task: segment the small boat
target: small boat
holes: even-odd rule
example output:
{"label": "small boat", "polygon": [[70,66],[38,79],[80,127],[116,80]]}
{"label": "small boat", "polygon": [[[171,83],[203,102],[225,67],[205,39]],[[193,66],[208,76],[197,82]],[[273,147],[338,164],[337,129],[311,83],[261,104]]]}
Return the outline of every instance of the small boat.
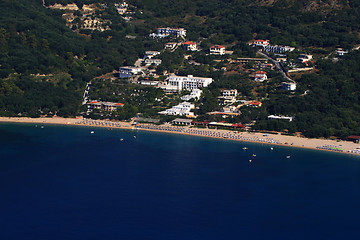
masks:
{"label": "small boat", "polygon": [[273,150],[275,148],[271,147],[270,150]]}
{"label": "small boat", "polygon": [[289,155],[287,155],[286,158],[288,159],[292,156]]}
{"label": "small boat", "polygon": [[41,128],[44,128],[44,126],[41,126]]}
{"label": "small boat", "polygon": [[94,131],[89,132],[92,134],[94,134]]}
{"label": "small boat", "polygon": [[250,158],[249,162],[251,163],[252,161]]}
{"label": "small boat", "polygon": [[255,157],[256,157],[256,154],[251,155]]}
{"label": "small boat", "polygon": [[246,147],[241,148],[244,150],[248,150],[248,148]]}
{"label": "small boat", "polygon": [[132,136],[134,137],[135,140],[136,138],[136,136]]}
{"label": "small boat", "polygon": [[125,139],[121,138],[120,141],[123,141]]}

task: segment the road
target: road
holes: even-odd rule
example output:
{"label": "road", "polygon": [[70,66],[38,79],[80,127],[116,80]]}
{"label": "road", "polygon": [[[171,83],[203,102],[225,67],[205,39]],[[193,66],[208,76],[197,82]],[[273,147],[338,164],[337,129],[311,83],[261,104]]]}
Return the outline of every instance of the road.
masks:
{"label": "road", "polygon": [[91,82],[90,82],[88,83],[87,83],[84,93],[83,97],[83,101],[82,105],[85,105],[88,101],[89,100],[88,97],[88,95],[89,97],[88,92],[90,89]]}
{"label": "road", "polygon": [[293,82],[291,83],[296,83],[295,81],[288,77],[285,71],[285,70],[281,64],[270,57],[266,54],[262,52],[258,51],[257,53],[262,56],[263,56],[272,62],[281,73],[283,77],[284,78],[288,81]]}

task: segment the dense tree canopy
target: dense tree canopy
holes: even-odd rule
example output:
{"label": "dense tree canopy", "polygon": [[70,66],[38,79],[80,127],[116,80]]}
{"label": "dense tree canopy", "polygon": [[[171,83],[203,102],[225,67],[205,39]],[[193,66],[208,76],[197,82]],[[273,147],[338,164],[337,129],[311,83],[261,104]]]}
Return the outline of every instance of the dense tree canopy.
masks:
{"label": "dense tree canopy", "polygon": [[[185,50],[179,48],[174,52],[166,51],[158,57],[164,62],[156,69],[159,74],[165,71],[182,75],[195,75],[214,78],[214,82],[204,93],[203,98],[198,110],[200,114],[219,109],[216,103],[220,88],[235,88],[246,98],[260,97],[265,99],[263,107],[259,109],[247,108],[242,109],[242,115],[228,120],[246,122],[256,121],[256,129],[300,131],[310,137],[329,136],[334,135],[342,137],[348,134],[360,134],[359,121],[360,63],[358,51],[351,52],[336,62],[320,58],[316,64],[317,72],[302,75],[297,81],[297,92],[292,94],[276,89],[283,79],[276,71],[267,71],[272,80],[264,87],[260,87],[249,80],[248,72],[232,75],[225,75],[221,69],[226,63],[228,56],[221,58],[205,55],[212,44],[223,44],[230,47],[236,57],[255,57],[256,51],[246,43],[253,38],[268,39],[273,43],[294,46],[298,49],[310,50],[317,54],[327,54],[339,46],[350,51],[354,45],[359,44],[360,0],[340,1],[305,1],[278,0],[274,1],[226,0],[186,0],[182,1],[138,0],[129,0],[130,7],[133,11],[133,21],[129,22],[116,12],[114,4],[120,2],[113,0],[45,0],[45,7],[40,0],[2,0],[0,4],[0,114],[7,116],[23,115],[36,116],[40,114],[55,113],[65,116],[75,115],[81,111],[81,98],[86,83],[98,76],[117,70],[119,66],[132,65],[147,50],[162,50],[165,42],[178,39],[153,40],[147,36],[160,26],[186,27],[188,40],[198,41],[203,51],[192,54],[190,59],[201,65],[195,65],[184,59]],[[111,92],[105,85],[104,89],[100,84],[97,91],[92,92],[93,96],[112,101],[120,101],[127,104],[115,114],[118,119],[126,119],[140,111],[150,115],[156,113],[154,99],[164,93],[151,88],[139,89],[144,92],[134,99],[118,95],[116,93],[136,90],[128,85]],[[109,29],[104,31],[81,29],[76,26],[69,27],[63,17],[65,11],[46,8],[56,3],[65,4],[74,3],[81,9],[84,4],[96,3],[99,8],[92,17],[106,19]],[[268,114],[295,115],[294,122],[266,120]],[[82,13],[75,10],[74,15],[78,17],[77,22],[81,22]],[[253,68],[250,62],[248,68]]]}

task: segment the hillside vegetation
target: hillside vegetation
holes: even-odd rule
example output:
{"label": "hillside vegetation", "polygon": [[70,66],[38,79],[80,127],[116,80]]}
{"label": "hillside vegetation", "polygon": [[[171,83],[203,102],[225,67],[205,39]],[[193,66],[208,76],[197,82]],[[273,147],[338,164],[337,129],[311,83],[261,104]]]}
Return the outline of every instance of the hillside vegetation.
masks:
{"label": "hillside vegetation", "polygon": [[[132,65],[147,50],[162,50],[165,42],[147,37],[158,27],[182,27],[187,29],[187,40],[200,41],[202,49],[206,49],[212,44],[224,44],[239,57],[255,57],[255,50],[248,47],[247,42],[252,39],[269,39],[272,43],[292,46],[301,52],[310,52],[319,56],[315,72],[296,77],[299,90],[292,94],[279,91],[273,86],[261,89],[262,93],[254,94],[253,85],[246,74],[228,76],[205,65],[211,63],[215,60],[200,53],[192,55],[194,59],[204,65],[200,66],[186,65],[183,60],[184,51],[180,49],[172,53],[164,53],[161,57],[164,63],[157,70],[212,77],[216,80],[206,93],[199,111],[200,119],[204,119],[206,110],[216,109],[216,94],[220,88],[235,88],[246,97],[263,96],[264,106],[260,109],[245,109],[242,115],[228,121],[249,123],[256,121],[254,128],[260,129],[295,132],[300,131],[310,137],[329,136],[345,136],[349,134],[360,134],[359,120],[360,64],[359,51],[354,51],[336,62],[324,57],[339,47],[350,50],[360,42],[360,0],[295,1],[291,0],[190,0],[177,1],[145,0],[128,0],[132,12],[131,21],[126,21],[115,9],[113,0],[44,0],[45,6],[42,0],[1,0],[0,5],[0,116],[37,116],[45,114],[55,114],[63,116],[73,116],[85,110],[81,105],[83,93],[86,83],[99,76],[116,71],[119,66]],[[63,16],[67,11],[47,8],[55,3],[64,5],[74,3],[81,9],[71,13],[75,16],[81,17],[83,4],[96,4],[97,8],[91,17],[105,19],[109,30],[100,31],[68,26]],[[290,123],[281,121],[266,121],[267,114],[295,115],[296,121]],[[270,72],[277,81],[282,81],[277,72]],[[221,68],[226,59],[213,66]]]}

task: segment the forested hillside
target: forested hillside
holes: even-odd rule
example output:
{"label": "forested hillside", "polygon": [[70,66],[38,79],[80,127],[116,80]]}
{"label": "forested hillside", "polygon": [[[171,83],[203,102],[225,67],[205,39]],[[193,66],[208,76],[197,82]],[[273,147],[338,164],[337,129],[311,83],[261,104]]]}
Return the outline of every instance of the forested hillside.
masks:
{"label": "forested hillside", "polygon": [[[42,113],[52,112],[67,116],[76,114],[79,110],[82,94],[86,83],[96,76],[110,72],[124,64],[132,64],[144,51],[144,46],[156,45],[156,43],[150,43],[141,36],[134,40],[130,40],[124,37],[130,30],[131,26],[125,26],[124,20],[110,11],[108,15],[112,17],[115,30],[102,33],[97,31],[88,33],[88,35],[79,35],[67,27],[62,16],[62,11],[45,8],[40,0],[21,0],[17,1],[5,0],[0,2],[0,111],[2,115],[15,115],[20,114],[24,115],[37,116]],[[22,85],[19,81],[27,81],[39,94],[30,94],[29,90]],[[59,94],[46,94],[55,91]]]}
{"label": "forested hillside", "polygon": [[[184,27],[187,31],[186,40],[198,42],[203,50],[214,44],[223,44],[234,52],[233,58],[240,57],[255,57],[256,50],[248,46],[248,41],[255,39],[268,39],[273,44],[280,44],[296,47],[297,53],[310,52],[317,56],[316,71],[296,76],[298,90],[292,94],[280,91],[275,87],[282,81],[280,75],[275,71],[269,71],[269,76],[273,78],[268,86],[255,88],[246,71],[236,75],[225,75],[220,69],[224,67],[228,60],[222,57],[214,63],[216,59],[201,52],[194,53],[191,58],[201,66],[190,65],[184,61],[185,50],[181,49],[171,52],[164,52],[160,57],[164,63],[157,68],[157,73],[197,74],[201,76],[212,77],[216,80],[205,93],[199,112],[199,119],[205,119],[207,110],[218,109],[216,98],[220,88],[234,88],[247,98],[257,98],[265,103],[261,109],[244,109],[241,116],[226,121],[250,123],[256,121],[254,128],[261,129],[294,132],[300,131],[308,136],[314,137],[335,135],[343,137],[349,134],[360,134],[359,122],[360,62],[359,51],[351,52],[337,61],[326,58],[337,48],[351,50],[360,43],[360,0],[297,1],[293,0],[206,0],[163,1],[159,0],[127,0],[132,16],[128,20],[119,14],[114,6],[115,0],[45,0],[43,5],[43,0],[1,0],[0,5],[0,116],[37,116],[47,114],[56,114],[62,116],[73,116],[85,110],[81,105],[82,96],[86,83],[103,74],[115,73],[119,66],[131,65],[148,50],[162,50],[165,42],[147,37],[158,27]],[[91,15],[91,19],[103,19],[106,24],[106,29],[101,31],[79,27],[84,13],[80,11],[85,4],[94,4],[96,11]],[[75,3],[79,9],[71,13],[76,18],[71,27],[65,18],[67,11],[49,8],[55,4],[65,5]],[[290,123],[281,121],[270,121],[265,119],[268,114],[279,114],[295,116],[296,121]]]}
{"label": "forested hillside", "polygon": [[[336,136],[344,138],[352,134],[360,134],[360,63],[359,50],[348,55],[341,61],[335,63],[329,60],[324,60],[318,63],[319,74],[305,74],[298,80],[302,87],[298,90],[296,94],[291,96],[285,94],[273,96],[270,96],[270,100],[266,102],[263,115],[260,114],[256,128],[270,130],[281,130],[286,129],[292,132],[302,132],[309,137],[325,137]],[[267,114],[279,114],[295,116],[296,120],[292,122],[267,120],[266,119]],[[305,90],[308,90],[308,94],[304,94]]]}

